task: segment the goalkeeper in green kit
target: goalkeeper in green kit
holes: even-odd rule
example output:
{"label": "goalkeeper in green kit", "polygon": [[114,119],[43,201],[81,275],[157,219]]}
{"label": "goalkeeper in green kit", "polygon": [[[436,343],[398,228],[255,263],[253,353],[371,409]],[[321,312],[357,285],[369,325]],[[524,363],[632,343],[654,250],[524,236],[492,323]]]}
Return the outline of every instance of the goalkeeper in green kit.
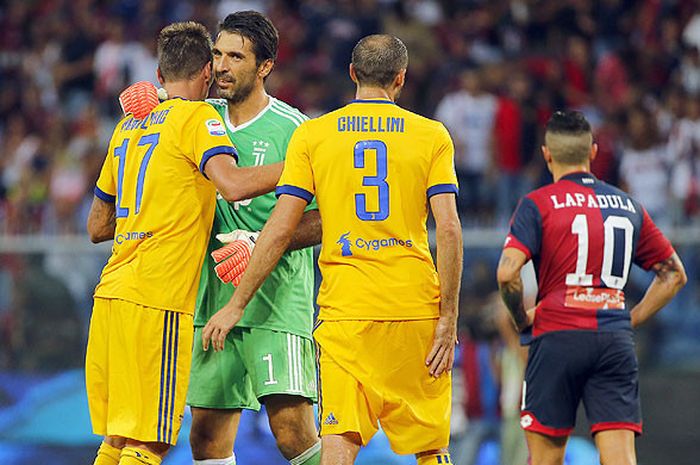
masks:
{"label": "goalkeeper in green kit", "polygon": [[[223,352],[203,351],[200,343],[194,343],[192,368],[187,403],[192,407],[193,419],[190,438],[195,465],[227,465],[235,463],[232,451],[242,408],[257,410],[265,403],[271,427],[281,453],[294,465],[319,464],[320,446],[315,425],[312,402],[316,400],[316,383],[314,345],[312,340],[314,272],[312,250],[306,247],[320,243],[320,218],[313,202],[290,249],[275,270],[251,302],[246,316],[229,335],[226,348]],[[307,118],[297,110],[266,94],[263,82],[272,69],[277,52],[278,32],[267,18],[257,12],[239,12],[227,16],[220,25],[214,48],[214,77],[221,99],[209,101],[223,117],[228,134],[239,150],[239,166],[253,166],[283,161],[289,139],[296,128]],[[207,253],[203,267],[195,315],[195,341],[200,341],[202,327],[230,298],[234,290],[233,285],[219,280],[238,282],[242,270],[227,264],[235,265],[235,257],[224,259],[229,252],[248,255],[256,234],[245,234],[261,230],[277,202],[274,193],[231,204],[218,197],[209,253],[225,245],[213,236],[233,242],[215,255],[219,264]]]}
{"label": "goalkeeper in green kit", "polygon": [[[233,449],[242,409],[259,410],[261,403],[266,406],[271,428],[281,453],[293,465],[317,465],[320,460],[320,444],[316,430],[312,403],[317,400],[314,345],[312,340],[314,268],[311,246],[321,242],[320,218],[314,201],[309,206],[289,250],[252,300],[244,317],[229,335],[224,352],[202,351],[201,330],[212,315],[228,302],[245,267],[256,238],[277,202],[273,192],[253,199],[231,203],[218,196],[212,233],[202,271],[194,318],[195,332],[190,382],[187,400],[193,415],[190,440],[195,465],[235,465]],[[268,95],[264,87],[264,80],[272,70],[277,53],[278,32],[269,19],[257,12],[244,11],[228,15],[220,25],[213,51],[213,73],[220,98],[207,100],[222,116],[229,136],[239,151],[238,166],[251,166],[276,163],[284,160],[288,142],[293,132],[307,117],[296,109]],[[125,111],[134,106],[120,99]]]}

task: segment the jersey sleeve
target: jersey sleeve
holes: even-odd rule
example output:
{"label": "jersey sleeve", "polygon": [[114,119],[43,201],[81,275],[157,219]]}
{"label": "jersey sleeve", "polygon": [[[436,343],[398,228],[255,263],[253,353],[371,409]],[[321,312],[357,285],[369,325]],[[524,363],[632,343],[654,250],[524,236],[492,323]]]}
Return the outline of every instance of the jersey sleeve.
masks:
{"label": "jersey sleeve", "polygon": [[200,171],[204,174],[204,169],[208,160],[215,155],[226,154],[234,156],[237,160],[238,155],[227,134],[225,126],[219,115],[213,107],[207,104],[197,106],[185,125],[182,132],[182,146],[190,148],[184,152],[191,161],[197,165]]}
{"label": "jersey sleeve", "polygon": [[523,197],[520,202],[511,220],[510,229],[503,248],[516,248],[520,250],[530,259],[535,255],[539,254],[541,244],[542,226],[541,214],[534,201],[527,197]]}
{"label": "jersey sleeve", "polygon": [[114,176],[113,161],[110,155],[113,152],[111,142],[94,189],[94,195],[104,201],[110,203],[114,203],[116,198],[116,182]]}
{"label": "jersey sleeve", "polygon": [[275,192],[277,197],[285,194],[295,196],[305,200],[308,204],[313,201],[315,192],[313,174],[307,140],[307,124],[302,124],[294,132],[288,144],[284,169]]}
{"label": "jersey sleeve", "polygon": [[642,225],[636,250],[634,260],[637,265],[646,270],[651,269],[653,265],[667,259],[674,253],[674,249],[669,241],[657,227],[645,209],[642,209],[643,214]]}
{"label": "jersey sleeve", "polygon": [[458,186],[454,163],[454,147],[448,131],[441,123],[440,128],[431,162],[427,185],[427,196],[430,197],[437,194],[448,193],[458,193]]}
{"label": "jersey sleeve", "polygon": [[305,209],[305,211],[316,210],[318,210],[318,207],[317,202],[315,197],[314,197]]}

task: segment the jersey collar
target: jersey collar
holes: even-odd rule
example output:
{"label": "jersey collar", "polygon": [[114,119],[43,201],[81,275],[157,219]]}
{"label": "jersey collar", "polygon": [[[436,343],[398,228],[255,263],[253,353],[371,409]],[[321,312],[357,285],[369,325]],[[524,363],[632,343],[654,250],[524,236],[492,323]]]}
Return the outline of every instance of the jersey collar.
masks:
{"label": "jersey collar", "polygon": [[350,102],[351,103],[370,103],[389,104],[396,105],[396,103],[386,99],[355,99]]}
{"label": "jersey collar", "polygon": [[230,120],[228,109],[228,102],[224,114],[224,121],[226,125],[230,132],[234,133],[238,131],[242,130],[250,126],[264,115],[271,107],[273,103],[276,99],[269,95],[269,102],[259,113],[249,120],[237,126],[234,125]]}
{"label": "jersey collar", "polygon": [[598,181],[596,177],[592,173],[588,172],[573,172],[561,177],[560,180],[567,180],[576,182],[580,184],[590,184],[594,183]]}

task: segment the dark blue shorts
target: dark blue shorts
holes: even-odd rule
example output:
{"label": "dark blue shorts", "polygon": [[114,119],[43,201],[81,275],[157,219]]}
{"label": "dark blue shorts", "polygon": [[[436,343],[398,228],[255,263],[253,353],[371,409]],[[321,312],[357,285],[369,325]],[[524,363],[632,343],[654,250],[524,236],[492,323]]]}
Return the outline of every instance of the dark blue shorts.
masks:
{"label": "dark blue shorts", "polygon": [[568,436],[573,429],[579,402],[583,401],[592,434],[603,430],[626,429],[641,435],[642,427],[638,380],[638,366],[632,332],[559,331],[545,334],[535,339],[530,346],[523,390],[523,403],[521,407],[521,426],[526,430],[553,436]]}

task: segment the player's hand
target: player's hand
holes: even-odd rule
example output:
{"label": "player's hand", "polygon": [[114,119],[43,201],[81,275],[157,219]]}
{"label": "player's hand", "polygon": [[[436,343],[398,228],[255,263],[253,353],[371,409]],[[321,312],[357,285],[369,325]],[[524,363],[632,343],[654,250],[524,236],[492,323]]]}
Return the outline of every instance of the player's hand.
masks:
{"label": "player's hand", "polygon": [[218,234],[216,237],[220,242],[228,244],[214,251],[210,254],[217,264],[214,268],[216,274],[223,283],[233,283],[234,286],[238,286],[244,272],[247,267],[259,233],[240,230],[236,230],[226,234]]}
{"label": "player's hand", "polygon": [[119,102],[125,115],[130,113],[137,119],[144,119],[159,103],[158,91],[152,83],[147,81],[139,81],[126,88],[119,96]]}
{"label": "player's hand", "polygon": [[202,346],[204,351],[207,351],[210,345],[213,347],[216,352],[224,350],[225,340],[229,332],[242,317],[244,309],[235,307],[230,302],[220,310],[208,321],[203,330],[202,335]]}
{"label": "player's hand", "polygon": [[435,331],[433,344],[425,363],[428,367],[430,375],[437,378],[443,373],[451,370],[454,360],[455,346],[457,343],[457,327],[456,316],[441,316],[438,321]]}

